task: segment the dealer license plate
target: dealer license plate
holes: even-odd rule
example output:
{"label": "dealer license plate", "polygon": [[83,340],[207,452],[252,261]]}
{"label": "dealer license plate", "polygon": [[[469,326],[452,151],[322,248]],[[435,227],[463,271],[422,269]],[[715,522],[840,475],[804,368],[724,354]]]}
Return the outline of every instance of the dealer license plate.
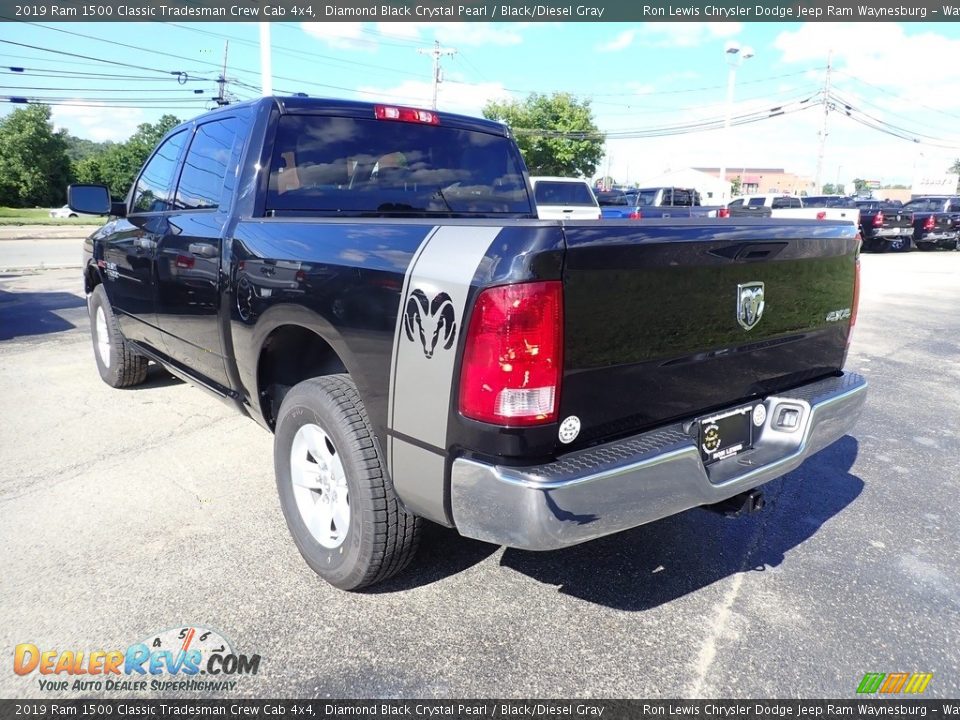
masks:
{"label": "dealer license plate", "polygon": [[734,456],[752,446],[752,416],[753,406],[746,406],[699,420],[699,441],[701,456],[705,464],[714,462]]}

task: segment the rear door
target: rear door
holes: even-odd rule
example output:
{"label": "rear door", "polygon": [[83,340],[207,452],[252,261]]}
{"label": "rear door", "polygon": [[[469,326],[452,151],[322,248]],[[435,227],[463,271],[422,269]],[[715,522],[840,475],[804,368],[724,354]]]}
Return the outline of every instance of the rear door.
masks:
{"label": "rear door", "polygon": [[234,117],[223,117],[197,126],[184,160],[175,195],[174,210],[169,216],[166,230],[157,251],[157,315],[168,355],[215,384],[226,387],[228,383],[224,363],[218,319],[221,283],[220,273],[223,235],[228,219],[229,205],[236,168],[231,158],[236,140],[238,119]]}
{"label": "rear door", "polygon": [[596,230],[573,223],[564,228],[567,250],[564,266],[565,372],[561,396],[561,418],[576,414],[596,438],[628,433],[675,419],[689,417],[782,390],[837,372],[843,364],[853,299],[856,228],[853,224],[796,220],[775,222],[733,218],[721,224],[703,220],[652,221],[632,226],[607,225],[599,238]]}
{"label": "rear door", "polygon": [[113,308],[117,311],[118,321],[125,337],[162,350],[162,343],[156,315],[155,298],[155,260],[158,243],[166,231],[177,167],[188,137],[188,131],[184,129],[172,135],[162,142],[144,166],[132,190],[126,218],[117,222],[115,230],[105,243],[103,256],[105,284]]}

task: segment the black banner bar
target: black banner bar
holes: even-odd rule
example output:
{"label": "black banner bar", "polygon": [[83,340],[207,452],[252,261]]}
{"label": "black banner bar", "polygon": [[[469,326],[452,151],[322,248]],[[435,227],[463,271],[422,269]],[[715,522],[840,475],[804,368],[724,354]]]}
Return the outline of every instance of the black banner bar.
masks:
{"label": "black banner bar", "polygon": [[11,21],[104,22],[146,21],[264,21],[285,22],[308,21],[404,21],[421,22],[508,21],[540,22],[733,21],[760,22],[800,21],[842,22],[857,21],[960,21],[960,0],[948,0],[939,3],[890,0],[779,0],[697,0],[664,2],[660,0],[591,0],[574,1],[560,0],[519,1],[515,0],[265,0],[35,0],[0,0],[0,19]]}
{"label": "black banner bar", "polygon": [[198,718],[256,719],[263,718],[308,718],[312,720],[334,720],[342,718],[395,718],[399,720],[426,718],[461,718],[468,720],[499,718],[536,718],[565,720],[573,718],[602,718],[606,720],[636,720],[691,717],[724,720],[743,720],[817,718],[821,719],[890,717],[905,718],[947,717],[960,715],[960,700],[919,700],[894,697],[879,699],[871,697],[860,700],[579,700],[563,699],[541,700],[395,700],[388,701],[328,700],[162,700],[155,699],[105,700],[0,700],[0,719],[18,718],[44,720],[67,717],[123,720],[142,718],[177,718],[183,720]]}

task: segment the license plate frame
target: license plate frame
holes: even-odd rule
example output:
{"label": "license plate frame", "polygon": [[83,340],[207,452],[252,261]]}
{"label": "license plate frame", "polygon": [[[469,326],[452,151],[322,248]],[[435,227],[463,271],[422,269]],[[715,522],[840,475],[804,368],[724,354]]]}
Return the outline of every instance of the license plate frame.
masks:
{"label": "license plate frame", "polygon": [[703,418],[698,420],[698,445],[703,463],[707,465],[732,457],[752,448],[754,424],[752,420],[754,405],[747,405]]}

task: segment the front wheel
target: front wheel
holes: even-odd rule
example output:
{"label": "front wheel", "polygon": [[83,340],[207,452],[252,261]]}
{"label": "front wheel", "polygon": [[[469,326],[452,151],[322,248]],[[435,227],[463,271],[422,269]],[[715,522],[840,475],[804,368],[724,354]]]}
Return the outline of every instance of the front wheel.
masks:
{"label": "front wheel", "polygon": [[281,508],[296,545],[309,566],[329,583],[343,590],[354,590],[383,580],[406,568],[418,548],[421,519],[403,510],[395,494],[357,389],[348,375],[333,375],[302,381],[287,393],[278,412],[274,448],[275,471]]}
{"label": "front wheel", "polygon": [[138,353],[122,334],[103,285],[95,287],[89,298],[91,333],[97,367],[103,382],[115,388],[128,387],[142,383],[146,379],[148,359]]}

